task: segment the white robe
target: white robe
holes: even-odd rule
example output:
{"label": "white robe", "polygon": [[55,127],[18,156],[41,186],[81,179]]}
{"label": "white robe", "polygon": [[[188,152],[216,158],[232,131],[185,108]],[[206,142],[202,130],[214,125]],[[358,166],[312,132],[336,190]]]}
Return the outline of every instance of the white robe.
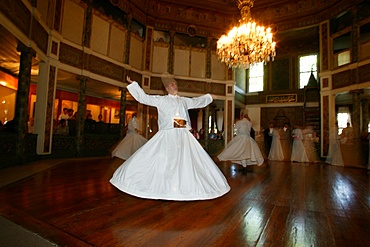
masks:
{"label": "white robe", "polygon": [[[204,107],[212,102],[212,97],[208,94],[195,98],[189,98],[170,95],[162,96],[157,96],[147,95],[136,82],[132,82],[127,88],[132,96],[140,103],[156,107],[158,111],[158,121],[159,131],[143,146],[136,152],[115,171],[110,181],[115,186],[120,190],[132,195],[143,198],[186,201],[193,200],[203,200],[217,198],[227,193],[230,189],[226,179],[223,174],[214,162],[190,132],[190,119],[188,113],[188,109],[199,108]],[[173,117],[186,119],[186,128],[174,128]]]}
{"label": "white robe", "polygon": [[128,124],[128,130],[126,135],[124,139],[122,139],[114,149],[112,152],[112,157],[117,157],[126,160],[142,146],[148,141],[138,133],[137,133],[135,129],[138,129],[138,124],[137,119],[138,118],[134,117],[132,118],[131,118]]}
{"label": "white robe", "polygon": [[338,133],[338,128],[336,127],[332,128],[330,128],[329,139],[329,149],[325,163],[328,163],[332,165],[340,166],[344,166],[344,164],[341,151],[341,147],[339,138]]}
{"label": "white robe", "polygon": [[280,137],[278,129],[274,129],[272,133],[272,141],[270,151],[268,157],[269,160],[274,161],[283,161],[284,159],[284,155],[280,140]]}
{"label": "white robe", "polygon": [[236,132],[236,136],[232,139],[224,150],[217,156],[220,161],[226,161],[228,160],[234,163],[240,164],[245,167],[248,165],[262,165],[264,161],[264,158],[258,146],[258,145],[254,139],[250,137],[250,133],[252,125],[252,123],[244,118],[236,122],[235,126]]}
{"label": "white robe", "polygon": [[301,129],[300,129],[297,128],[292,131],[293,140],[291,157],[291,161],[302,162],[309,162],[309,159],[306,153],[303,142],[302,143],[303,138],[303,134]]}

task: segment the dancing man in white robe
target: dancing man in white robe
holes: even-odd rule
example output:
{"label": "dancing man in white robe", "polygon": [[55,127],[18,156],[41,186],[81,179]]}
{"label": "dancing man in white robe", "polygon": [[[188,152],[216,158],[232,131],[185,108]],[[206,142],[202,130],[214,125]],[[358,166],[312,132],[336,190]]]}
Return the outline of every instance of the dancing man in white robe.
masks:
{"label": "dancing man in white robe", "polygon": [[254,139],[250,135],[252,124],[246,111],[243,111],[241,120],[239,120],[235,123],[236,135],[229,143],[225,149],[217,156],[220,161],[230,161],[241,165],[246,168],[249,165],[257,165],[259,166],[263,164],[264,158],[260,150],[258,145]]}
{"label": "dancing man in white robe", "polygon": [[142,146],[147,142],[147,139],[140,135],[140,131],[138,125],[137,116],[136,118],[136,113],[134,113],[128,124],[128,130],[126,135],[124,139],[122,139],[114,149],[112,152],[112,157],[117,157],[126,160]]}
{"label": "dancing man in white robe", "polygon": [[306,153],[303,142],[303,134],[301,129],[302,128],[297,126],[293,129],[292,133],[293,141],[291,157],[291,161],[294,162],[309,162],[309,159]]}
{"label": "dancing man in white robe", "polygon": [[329,149],[325,162],[326,163],[337,166],[344,166],[343,157],[342,157],[340,137],[338,135],[338,124],[336,123],[335,125],[330,128],[329,137]]}
{"label": "dancing man in white robe", "polygon": [[272,141],[270,151],[268,156],[268,160],[273,161],[283,161],[284,159],[284,155],[282,147],[280,140],[280,137],[278,128],[274,128],[272,134]]}
{"label": "dancing man in white robe", "polygon": [[176,80],[170,76],[162,78],[168,95],[164,96],[146,94],[140,87],[137,82],[133,81],[127,76],[127,80],[130,84],[127,88],[131,95],[140,103],[156,107],[158,111],[158,121],[159,131],[143,146],[118,168],[109,181],[120,190],[129,194],[142,198],[187,201],[194,200],[204,200],[216,198],[221,196],[228,192],[230,188],[225,177],[218,167],[190,132],[191,127],[188,109],[201,108],[206,106],[213,101],[213,97],[209,94],[194,98],[181,97],[177,95],[178,89]]}

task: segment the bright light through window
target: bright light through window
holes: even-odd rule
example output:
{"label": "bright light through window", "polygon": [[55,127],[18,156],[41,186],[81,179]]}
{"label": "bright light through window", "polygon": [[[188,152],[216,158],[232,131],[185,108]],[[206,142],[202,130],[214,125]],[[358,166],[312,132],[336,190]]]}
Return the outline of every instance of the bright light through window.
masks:
{"label": "bright light through window", "polygon": [[300,72],[299,76],[300,84],[299,83],[300,88],[304,88],[307,85],[312,71],[314,75],[316,80],[317,80],[317,55],[310,55],[306,56],[303,56],[299,58],[299,64]]}
{"label": "bright light through window", "polygon": [[338,134],[341,134],[343,129],[347,126],[348,118],[348,114],[346,113],[340,113],[337,115],[338,123]]}
{"label": "bright light through window", "polygon": [[252,65],[249,69],[249,75],[248,92],[258,92],[263,91],[263,79],[264,73],[263,62],[261,62],[254,65]]}

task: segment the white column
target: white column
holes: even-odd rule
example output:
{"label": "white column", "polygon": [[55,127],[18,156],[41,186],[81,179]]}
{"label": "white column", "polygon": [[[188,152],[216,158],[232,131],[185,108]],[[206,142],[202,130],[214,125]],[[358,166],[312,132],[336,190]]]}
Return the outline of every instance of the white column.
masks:
{"label": "white column", "polygon": [[[39,63],[39,70],[36,95],[35,112],[34,134],[38,134],[37,143],[37,154],[42,155],[51,153],[52,144],[53,124],[53,119],[55,95],[56,87],[57,70],[55,67],[54,76],[50,77],[53,78],[53,81],[49,81],[50,68],[50,64],[43,61]],[[47,104],[52,101],[51,105]],[[49,89],[50,86],[54,87]],[[50,96],[53,99],[49,99]]]}

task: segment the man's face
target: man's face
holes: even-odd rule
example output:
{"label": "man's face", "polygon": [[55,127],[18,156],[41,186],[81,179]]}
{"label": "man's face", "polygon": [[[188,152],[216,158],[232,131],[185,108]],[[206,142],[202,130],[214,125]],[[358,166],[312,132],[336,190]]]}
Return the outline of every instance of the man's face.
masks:
{"label": "man's face", "polygon": [[176,82],[170,82],[166,88],[166,90],[169,94],[176,95],[178,91],[178,87]]}

